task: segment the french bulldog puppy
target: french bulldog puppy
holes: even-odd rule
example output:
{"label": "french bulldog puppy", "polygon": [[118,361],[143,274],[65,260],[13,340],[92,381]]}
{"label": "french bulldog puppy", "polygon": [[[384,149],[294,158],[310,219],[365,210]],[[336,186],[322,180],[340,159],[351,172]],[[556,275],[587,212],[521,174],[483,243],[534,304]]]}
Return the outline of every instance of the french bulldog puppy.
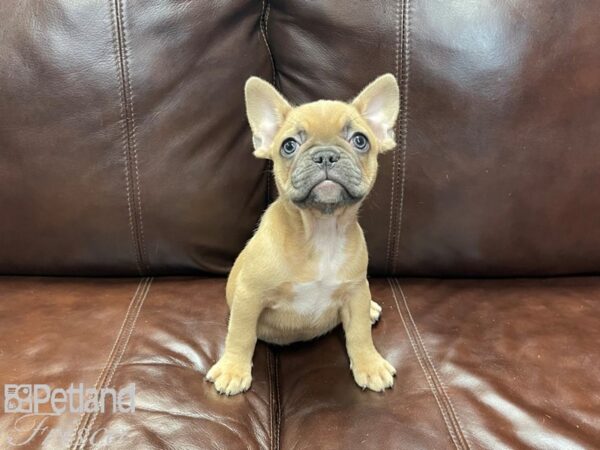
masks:
{"label": "french bulldog puppy", "polygon": [[345,332],[346,346],[354,379],[360,387],[380,392],[392,386],[395,369],[376,351],[371,334],[371,325],[380,317],[381,307],[372,300],[367,279],[368,252],[362,230],[357,221],[358,208],[373,186],[378,168],[377,155],[395,147],[394,128],[399,108],[399,89],[394,75],[386,74],[373,81],[350,103],[322,100],[294,107],[270,84],[254,76],[245,83],[245,95],[247,116],[252,131],[255,157],[272,159],[274,176],[279,196],[266,211],[255,234],[237,258],[228,279],[226,293],[230,316],[224,354],[205,376],[221,394],[232,395],[246,391],[251,385],[252,358],[257,339],[280,345],[312,339],[329,331],[341,322]]}

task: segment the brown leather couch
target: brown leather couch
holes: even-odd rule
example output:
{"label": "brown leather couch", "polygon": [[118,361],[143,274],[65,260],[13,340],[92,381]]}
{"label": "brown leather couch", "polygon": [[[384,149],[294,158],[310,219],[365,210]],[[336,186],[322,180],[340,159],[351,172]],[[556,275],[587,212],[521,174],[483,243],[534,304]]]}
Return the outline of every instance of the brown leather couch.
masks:
{"label": "brown leather couch", "polygon": [[[78,384],[97,388],[136,385],[135,413],[76,413],[29,415],[0,410],[0,448],[221,449],[600,449],[600,110],[600,2],[592,0],[453,0],[344,1],[272,0],[187,1],[147,0],[7,0],[0,2],[0,274],[0,384],[46,384],[55,388]],[[353,383],[340,331],[309,343],[282,348],[257,345],[252,390],[235,398],[220,397],[203,377],[222,351],[226,331],[225,274],[274,194],[267,165],[253,158],[241,89],[250,74],[272,80],[291,101],[298,103],[323,97],[349,99],[372,78],[386,71],[397,74],[401,87],[401,113],[397,125],[398,149],[383,157],[378,185],[360,215],[370,249],[372,294],[383,306],[382,320],[374,327],[374,343],[399,371],[395,387],[382,394],[362,391]]]}

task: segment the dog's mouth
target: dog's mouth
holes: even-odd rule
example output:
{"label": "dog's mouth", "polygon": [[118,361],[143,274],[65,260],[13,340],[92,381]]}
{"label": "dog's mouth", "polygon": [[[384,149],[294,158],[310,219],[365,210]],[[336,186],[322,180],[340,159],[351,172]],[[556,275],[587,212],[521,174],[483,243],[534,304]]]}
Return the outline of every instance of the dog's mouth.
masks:
{"label": "dog's mouth", "polygon": [[309,192],[309,196],[311,195],[321,203],[329,204],[333,204],[338,203],[341,197],[345,194],[349,195],[346,188],[339,183],[330,179],[325,179],[314,186]]}
{"label": "dog's mouth", "polygon": [[[318,150],[325,153],[325,156],[319,156],[318,152],[309,152],[295,162],[291,170],[290,183],[287,193],[290,199],[299,207],[319,210],[323,213],[329,214],[342,207],[358,203],[365,197],[368,191],[368,186],[357,162],[340,151],[336,152],[327,148]],[[326,157],[335,158],[334,160],[324,163]]]}
{"label": "dog's mouth", "polygon": [[297,205],[303,208],[311,208],[316,209],[325,214],[330,214],[340,207],[357,203],[362,200],[363,196],[352,195],[344,183],[325,175],[323,178],[313,183],[312,187],[305,190],[305,194],[298,198],[292,198],[293,202]]}

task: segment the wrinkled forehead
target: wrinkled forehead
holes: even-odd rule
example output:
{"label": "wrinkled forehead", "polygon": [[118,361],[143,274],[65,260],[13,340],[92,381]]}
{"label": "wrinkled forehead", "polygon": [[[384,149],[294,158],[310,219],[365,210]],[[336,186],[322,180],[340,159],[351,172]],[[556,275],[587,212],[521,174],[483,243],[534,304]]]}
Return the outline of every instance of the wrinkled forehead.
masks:
{"label": "wrinkled forehead", "polygon": [[323,139],[328,139],[348,133],[364,126],[363,121],[354,107],[344,102],[334,101],[322,100],[316,102],[305,104],[295,108],[289,113],[284,124],[285,134],[291,134],[302,133],[306,134],[308,138]]}

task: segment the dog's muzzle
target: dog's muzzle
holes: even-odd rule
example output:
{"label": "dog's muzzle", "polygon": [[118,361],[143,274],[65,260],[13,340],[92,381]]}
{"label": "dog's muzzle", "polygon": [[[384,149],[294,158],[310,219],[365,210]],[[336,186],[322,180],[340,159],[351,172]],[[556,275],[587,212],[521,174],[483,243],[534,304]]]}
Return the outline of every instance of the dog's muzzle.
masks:
{"label": "dog's muzzle", "polygon": [[356,161],[337,147],[327,146],[329,147],[315,147],[300,155],[291,173],[291,183],[293,188],[291,193],[292,201],[301,207],[313,207],[325,213],[331,213],[339,207],[355,203],[361,200],[366,194],[361,171]]}

